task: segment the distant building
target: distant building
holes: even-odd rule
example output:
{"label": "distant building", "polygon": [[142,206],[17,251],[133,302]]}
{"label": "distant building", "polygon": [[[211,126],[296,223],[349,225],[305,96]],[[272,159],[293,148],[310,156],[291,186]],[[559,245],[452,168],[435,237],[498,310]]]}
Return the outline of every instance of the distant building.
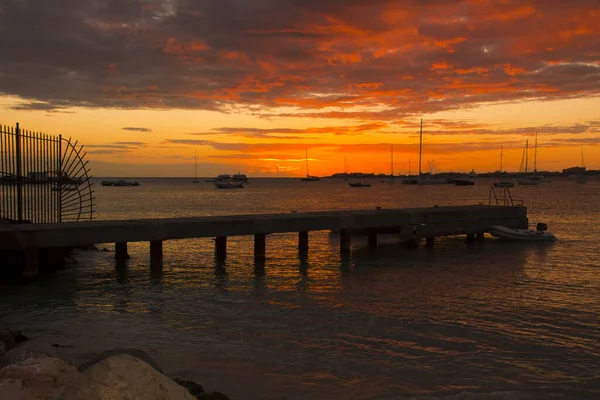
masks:
{"label": "distant building", "polygon": [[565,170],[564,168],[562,172],[564,176],[577,175],[585,174],[586,172],[586,168],[584,167],[571,167],[566,169]]}

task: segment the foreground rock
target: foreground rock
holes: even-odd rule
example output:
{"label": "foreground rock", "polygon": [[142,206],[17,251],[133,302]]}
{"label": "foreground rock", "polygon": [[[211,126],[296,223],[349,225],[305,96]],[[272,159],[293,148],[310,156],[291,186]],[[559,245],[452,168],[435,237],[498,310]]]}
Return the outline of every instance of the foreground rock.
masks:
{"label": "foreground rock", "polygon": [[104,359],[86,369],[60,396],[58,400],[110,400],[133,399],[156,400],[195,400],[195,397],[184,388],[172,380],[158,372],[147,363],[127,354],[119,354]]}
{"label": "foreground rock", "polygon": [[0,329],[0,343],[3,343],[6,351],[10,350],[16,347],[18,343],[24,342],[29,339],[24,335],[23,335],[21,331],[15,331],[8,329]]}
{"label": "foreground rock", "polygon": [[0,370],[0,399],[5,400],[54,400],[79,374],[76,368],[59,359],[47,357],[40,357],[38,358],[31,358],[8,366]]}

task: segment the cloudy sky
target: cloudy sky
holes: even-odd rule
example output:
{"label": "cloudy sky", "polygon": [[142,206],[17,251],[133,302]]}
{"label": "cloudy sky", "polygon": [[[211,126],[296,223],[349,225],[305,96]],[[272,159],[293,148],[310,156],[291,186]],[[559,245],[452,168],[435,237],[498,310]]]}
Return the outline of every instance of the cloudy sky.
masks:
{"label": "cloudy sky", "polygon": [[308,149],[312,174],[323,175],[343,171],[345,157],[351,171],[389,172],[391,144],[395,153],[395,172],[417,169],[419,120],[423,119],[424,137],[423,170],[485,171],[499,169],[500,145],[504,145],[504,169],[518,171],[526,139],[532,144],[538,132],[538,169],[553,170],[580,164],[582,147],[587,168],[600,168],[600,0],[103,0],[4,0],[0,6],[0,124],[12,125],[16,122],[29,129],[72,136],[85,144],[95,176],[190,176],[196,153],[200,175],[242,171],[254,176],[303,175],[304,153]]}

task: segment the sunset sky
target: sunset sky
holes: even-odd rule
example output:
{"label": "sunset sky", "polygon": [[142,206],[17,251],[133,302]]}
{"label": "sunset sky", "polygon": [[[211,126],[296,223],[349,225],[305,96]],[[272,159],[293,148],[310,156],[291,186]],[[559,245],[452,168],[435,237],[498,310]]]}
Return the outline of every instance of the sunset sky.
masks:
{"label": "sunset sky", "polygon": [[241,171],[253,176],[298,176],[305,173],[304,156],[307,147],[312,175],[326,175],[343,171],[345,156],[351,172],[390,172],[390,145],[395,148],[395,173],[407,173],[411,159],[413,173],[417,170],[419,120],[424,124],[423,171],[493,171],[499,169],[501,144],[504,148],[504,168],[518,172],[526,139],[532,144],[538,132],[538,170],[556,170],[581,164],[582,147],[587,168],[600,170],[600,0],[101,0],[7,0],[0,5],[0,124],[13,125],[18,121],[24,128],[72,137],[84,143],[95,176],[192,176],[195,152],[201,177]]}

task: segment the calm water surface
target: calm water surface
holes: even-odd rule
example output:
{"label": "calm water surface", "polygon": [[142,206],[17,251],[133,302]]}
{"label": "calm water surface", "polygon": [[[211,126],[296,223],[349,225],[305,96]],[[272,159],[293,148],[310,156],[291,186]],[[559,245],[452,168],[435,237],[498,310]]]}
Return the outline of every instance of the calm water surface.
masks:
{"label": "calm water surface", "polygon": [[[351,258],[340,259],[337,235],[327,232],[311,233],[308,258],[298,258],[295,235],[270,235],[267,240],[267,261],[262,265],[254,265],[251,237],[229,238],[227,261],[218,264],[213,257],[213,241],[206,239],[165,242],[165,265],[162,271],[150,270],[147,243],[130,244],[131,259],[125,267],[116,265],[111,252],[77,251],[75,263],[68,268],[24,287],[1,286],[0,325],[14,326],[50,342],[71,345],[73,360],[82,361],[95,352],[116,346],[144,348],[161,363],[166,373],[197,380],[208,389],[224,391],[234,399],[391,399],[424,396],[444,397],[463,391],[479,392],[516,391],[547,399],[554,392],[573,399],[600,398],[600,252],[596,239],[600,233],[600,180],[577,186],[572,180],[555,179],[548,185],[514,188],[513,196],[524,200],[532,223],[544,221],[560,239],[556,244],[505,243],[492,239],[468,245],[462,237],[437,240],[435,248],[406,249],[391,237],[383,237],[377,250],[368,250],[365,239],[355,238]],[[254,179],[244,190],[218,191],[209,183],[193,184],[190,179],[141,179],[139,188],[96,187],[98,219],[146,218],[344,209],[361,209],[487,203],[490,181],[481,180],[473,187],[388,185],[374,179],[372,188],[350,188],[341,180],[310,181]]]}

